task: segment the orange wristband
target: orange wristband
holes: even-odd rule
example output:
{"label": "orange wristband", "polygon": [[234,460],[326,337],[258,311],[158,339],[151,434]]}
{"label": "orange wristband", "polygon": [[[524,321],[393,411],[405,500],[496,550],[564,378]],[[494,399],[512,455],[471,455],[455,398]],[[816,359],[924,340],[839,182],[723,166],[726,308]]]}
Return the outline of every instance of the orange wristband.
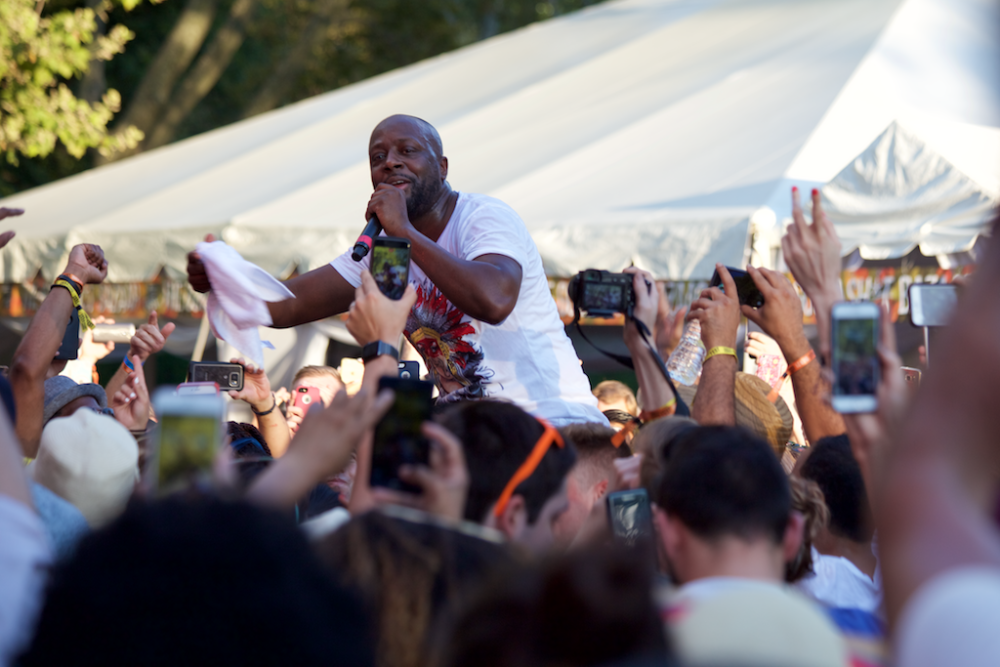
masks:
{"label": "orange wristband", "polygon": [[83,281],[73,274],[69,273],[65,273],[61,275],[64,275],[75,283],[81,286],[81,290],[85,284]]}
{"label": "orange wristband", "polygon": [[809,352],[790,364],[772,389],[768,396],[768,400],[774,404],[777,400],[781,388],[785,380],[791,375],[800,370],[817,358],[814,350],[810,349]]}

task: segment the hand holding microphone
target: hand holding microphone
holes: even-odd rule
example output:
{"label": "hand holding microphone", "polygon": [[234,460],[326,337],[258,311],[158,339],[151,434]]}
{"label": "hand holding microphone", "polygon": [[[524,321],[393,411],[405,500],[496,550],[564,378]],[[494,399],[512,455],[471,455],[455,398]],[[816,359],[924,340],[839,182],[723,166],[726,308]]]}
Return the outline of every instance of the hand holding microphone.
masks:
{"label": "hand holding microphone", "polygon": [[368,220],[364,229],[353,248],[352,257],[354,261],[359,262],[370,252],[374,238],[380,234],[383,228],[377,216],[373,214]]}

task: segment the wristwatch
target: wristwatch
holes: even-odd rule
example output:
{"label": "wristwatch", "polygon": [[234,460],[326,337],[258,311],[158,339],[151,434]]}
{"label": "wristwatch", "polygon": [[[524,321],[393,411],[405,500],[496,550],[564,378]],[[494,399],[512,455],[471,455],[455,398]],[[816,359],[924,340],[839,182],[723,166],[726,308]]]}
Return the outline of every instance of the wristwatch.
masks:
{"label": "wristwatch", "polygon": [[393,346],[380,340],[365,345],[362,350],[362,361],[366,363],[380,356],[385,355],[391,356],[398,361],[399,357],[399,351]]}

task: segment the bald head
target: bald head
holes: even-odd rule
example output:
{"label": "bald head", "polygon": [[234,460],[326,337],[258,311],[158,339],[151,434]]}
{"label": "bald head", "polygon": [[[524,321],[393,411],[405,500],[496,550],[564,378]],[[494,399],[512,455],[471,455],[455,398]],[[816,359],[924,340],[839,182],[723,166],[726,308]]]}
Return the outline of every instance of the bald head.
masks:
{"label": "bald head", "polygon": [[443,155],[443,145],[439,134],[435,127],[428,122],[418,117],[402,114],[396,114],[385,119],[378,124],[373,131],[370,140],[370,145],[375,141],[377,136],[385,129],[392,128],[397,131],[409,131],[412,135],[420,138],[434,154],[435,158],[440,159]]}

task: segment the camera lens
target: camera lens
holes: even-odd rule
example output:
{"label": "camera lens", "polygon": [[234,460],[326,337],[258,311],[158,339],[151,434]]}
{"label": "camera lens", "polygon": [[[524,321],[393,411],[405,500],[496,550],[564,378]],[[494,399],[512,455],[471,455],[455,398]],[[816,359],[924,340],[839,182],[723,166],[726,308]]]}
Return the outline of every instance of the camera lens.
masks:
{"label": "camera lens", "polygon": [[230,380],[229,382],[230,386],[234,387],[238,386],[239,383],[238,378],[238,373],[234,372],[230,374]]}

